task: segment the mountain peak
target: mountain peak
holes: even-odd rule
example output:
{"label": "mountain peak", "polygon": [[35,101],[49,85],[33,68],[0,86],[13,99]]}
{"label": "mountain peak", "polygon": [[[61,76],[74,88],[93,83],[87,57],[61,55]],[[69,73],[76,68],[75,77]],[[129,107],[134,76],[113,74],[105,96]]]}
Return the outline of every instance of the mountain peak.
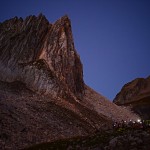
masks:
{"label": "mountain peak", "polygon": [[[99,130],[103,130],[111,127],[112,121],[121,120],[137,119],[137,115],[133,114],[127,109],[123,109],[112,103],[104,97],[85,85],[83,78],[83,67],[79,55],[75,49],[71,27],[70,19],[66,16],[62,17],[52,24],[46,19],[44,15],[41,14],[37,17],[33,15],[26,17],[24,20],[20,18],[14,18],[6,21],[0,24],[0,115],[1,121],[0,130],[6,136],[0,140],[0,145],[2,145],[2,150],[6,145],[13,149],[17,148],[21,149],[30,144],[65,138],[81,136],[93,133]],[[5,137],[9,137],[9,141],[5,141]]]}
{"label": "mountain peak", "polygon": [[[10,19],[7,23],[3,22],[3,29],[0,33],[2,38],[1,39],[1,47],[2,47],[0,56],[1,60],[0,65],[1,63],[1,71],[4,74],[0,74],[2,81],[13,82],[17,80],[21,81],[26,83],[26,84],[30,89],[35,90],[41,92],[40,90],[45,91],[45,95],[48,93],[48,89],[52,86],[48,78],[45,76],[46,72],[43,74],[36,71],[33,64],[37,61],[42,59],[48,67],[50,71],[56,75],[57,80],[61,81],[63,86],[70,91],[76,95],[81,96],[84,92],[84,86],[82,64],[76,51],[74,45],[72,33],[71,28],[71,23],[68,17],[65,16],[56,21],[53,25],[49,24],[49,23],[43,14],[39,14],[37,18],[35,15],[26,17],[24,21],[21,21],[17,18]],[[9,27],[12,31],[13,29],[12,33],[6,33],[3,31]],[[39,81],[35,78],[31,80],[29,76],[39,76]],[[38,82],[42,82],[42,84],[38,85]],[[28,70],[26,72],[23,70]]]}
{"label": "mountain peak", "polygon": [[67,22],[71,23],[68,15],[67,14],[59,18],[56,22],[60,22],[64,23]]}

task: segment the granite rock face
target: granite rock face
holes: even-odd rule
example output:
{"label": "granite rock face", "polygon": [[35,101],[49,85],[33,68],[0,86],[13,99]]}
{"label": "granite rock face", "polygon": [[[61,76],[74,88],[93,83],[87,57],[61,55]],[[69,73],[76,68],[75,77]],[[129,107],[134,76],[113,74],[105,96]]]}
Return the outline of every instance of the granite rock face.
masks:
{"label": "granite rock face", "polygon": [[146,78],[138,78],[124,85],[120,92],[117,94],[113,102],[118,105],[120,105],[131,106],[134,111],[139,114],[144,119],[150,119],[150,76]]}
{"label": "granite rock face", "polygon": [[[41,14],[38,17],[34,16],[30,16],[25,19],[15,17],[15,18],[6,21],[0,25],[0,70],[1,72],[0,77],[2,81],[11,82],[16,81],[20,81],[25,83],[28,88],[43,94],[48,94],[50,90],[53,91],[53,95],[58,93],[61,94],[62,90],[58,84],[58,82],[62,84],[66,91],[70,91],[76,95],[81,96],[84,92],[84,86],[82,69],[82,65],[79,57],[75,49],[71,29],[71,25],[70,21],[66,15],[60,19],[53,24],[50,24],[46,18]],[[55,78],[55,80],[52,79]]]}

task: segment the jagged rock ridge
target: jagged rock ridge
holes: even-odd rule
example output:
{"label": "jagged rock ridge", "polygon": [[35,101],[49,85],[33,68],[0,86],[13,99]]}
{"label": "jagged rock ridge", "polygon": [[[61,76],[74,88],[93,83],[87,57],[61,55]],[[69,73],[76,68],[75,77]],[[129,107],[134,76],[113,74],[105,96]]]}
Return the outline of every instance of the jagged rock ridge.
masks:
{"label": "jagged rock ridge", "polygon": [[93,90],[84,84],[83,77],[82,63],[75,49],[71,29],[71,23],[67,15],[61,18],[53,24],[49,23],[47,19],[41,14],[38,17],[34,16],[29,16],[24,19],[15,17],[0,24],[0,121],[1,119],[0,128],[0,149],[13,149],[20,148],[41,142],[45,142],[61,138],[66,138],[76,136],[82,136],[110,127],[112,123],[112,120],[133,119],[137,119],[137,116],[126,109],[118,106],[112,103],[104,97]]}
{"label": "jagged rock ridge", "polygon": [[118,105],[131,106],[134,111],[139,114],[144,119],[150,119],[150,76],[146,78],[138,78],[124,85],[119,93],[118,93],[113,101],[115,103]]}
{"label": "jagged rock ridge", "polygon": [[70,21],[66,15],[53,24],[50,24],[46,18],[41,14],[38,17],[32,16],[27,17],[25,20],[16,17],[10,20],[5,21],[4,23],[0,25],[0,51],[0,69],[2,73],[0,75],[1,80],[6,82],[21,81],[25,83],[27,87],[35,91],[38,91],[39,93],[48,94],[48,92],[53,90],[57,94],[63,92],[57,82],[53,83],[54,80],[50,80],[55,76],[56,77],[55,81],[62,82],[66,87],[66,91],[69,90],[73,93],[77,95],[82,95],[84,91],[84,86],[82,69],[82,65],[80,61],[79,57],[75,50],[72,35]]}

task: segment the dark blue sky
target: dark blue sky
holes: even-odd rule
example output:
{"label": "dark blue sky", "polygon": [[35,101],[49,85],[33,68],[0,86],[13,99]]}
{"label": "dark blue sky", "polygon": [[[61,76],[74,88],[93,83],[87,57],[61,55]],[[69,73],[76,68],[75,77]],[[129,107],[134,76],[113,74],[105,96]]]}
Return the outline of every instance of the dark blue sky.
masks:
{"label": "dark blue sky", "polygon": [[81,58],[83,64],[84,70],[84,79],[86,83],[94,89],[108,98],[112,100],[119,91],[124,84],[138,77],[147,77],[150,73],[150,0],[23,0],[0,0],[0,22],[15,16],[23,17],[24,18],[29,15],[37,15],[41,12],[46,16],[48,20],[52,23],[62,16],[66,14],[69,16],[72,22],[72,27],[74,38],[75,46]]}

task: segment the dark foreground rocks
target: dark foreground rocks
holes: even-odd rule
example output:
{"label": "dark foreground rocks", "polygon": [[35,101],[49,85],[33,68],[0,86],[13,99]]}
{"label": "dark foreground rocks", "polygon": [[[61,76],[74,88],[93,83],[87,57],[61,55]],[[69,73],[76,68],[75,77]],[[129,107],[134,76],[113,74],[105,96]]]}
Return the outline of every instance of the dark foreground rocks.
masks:
{"label": "dark foreground rocks", "polygon": [[133,129],[127,130],[129,129],[124,129],[120,128],[120,129],[114,131],[114,130],[105,131],[105,132],[98,133],[94,135],[86,137],[78,137],[70,139],[63,140],[59,140],[54,142],[48,143],[44,143],[27,148],[24,150],[53,150],[58,149],[63,150],[61,149],[68,150],[77,150],[75,149],[82,150],[149,150],[150,148],[150,142],[149,144],[150,138],[150,132],[147,130],[139,130]]}

